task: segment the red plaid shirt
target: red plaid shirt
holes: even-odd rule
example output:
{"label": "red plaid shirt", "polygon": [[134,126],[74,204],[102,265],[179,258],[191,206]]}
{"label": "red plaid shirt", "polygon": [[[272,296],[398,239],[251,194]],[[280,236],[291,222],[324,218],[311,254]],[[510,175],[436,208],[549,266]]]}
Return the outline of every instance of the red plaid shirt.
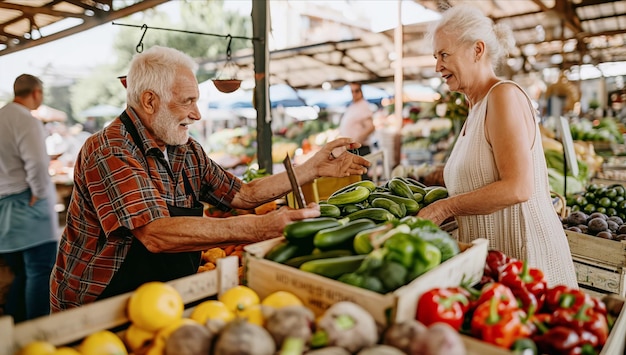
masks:
{"label": "red plaid shirt", "polygon": [[185,192],[182,176],[183,168],[196,195],[203,191],[199,199],[226,209],[241,186],[241,181],[208,158],[199,143],[192,139],[182,146],[168,146],[167,151],[174,178],[170,178],[163,158],[157,158],[161,153],[154,139],[141,122],[132,109],[128,108],[127,112],[143,141],[144,156],[119,118],[87,140],[79,153],[74,170],[74,188],[68,210],[67,223],[60,244],[59,251],[51,279],[51,291],[50,298],[52,311],[59,311],[92,302],[101,294],[123,262],[133,237],[131,231],[160,218],[169,217],[167,204],[190,208],[194,202]]}

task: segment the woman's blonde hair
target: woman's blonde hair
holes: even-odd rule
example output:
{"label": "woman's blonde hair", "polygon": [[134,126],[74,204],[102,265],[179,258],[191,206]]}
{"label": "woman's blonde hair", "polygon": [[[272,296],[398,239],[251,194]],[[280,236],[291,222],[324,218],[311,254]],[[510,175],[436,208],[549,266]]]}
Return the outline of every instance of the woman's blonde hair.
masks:
{"label": "woman's blonde hair", "polygon": [[435,34],[439,31],[454,35],[460,43],[473,43],[481,39],[485,43],[488,56],[494,69],[500,64],[503,60],[515,47],[515,40],[512,31],[509,26],[503,23],[499,23],[495,24],[491,19],[483,14],[479,8],[466,4],[459,4],[444,11],[440,20],[432,24],[428,32],[428,38],[432,44]]}

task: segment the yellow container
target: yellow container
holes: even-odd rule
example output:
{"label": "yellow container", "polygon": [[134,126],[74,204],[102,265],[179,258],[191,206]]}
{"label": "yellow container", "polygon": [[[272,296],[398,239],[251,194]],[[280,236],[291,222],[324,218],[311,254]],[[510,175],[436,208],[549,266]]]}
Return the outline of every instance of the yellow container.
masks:
{"label": "yellow container", "polygon": [[[361,175],[352,175],[352,176],[336,178],[334,177],[322,177],[301,186],[302,191],[305,199],[305,204],[308,204],[312,202],[318,203],[321,201],[327,200],[331,194],[341,188],[353,183],[361,180]],[[293,208],[297,207],[292,193],[287,194],[287,202],[289,206]]]}

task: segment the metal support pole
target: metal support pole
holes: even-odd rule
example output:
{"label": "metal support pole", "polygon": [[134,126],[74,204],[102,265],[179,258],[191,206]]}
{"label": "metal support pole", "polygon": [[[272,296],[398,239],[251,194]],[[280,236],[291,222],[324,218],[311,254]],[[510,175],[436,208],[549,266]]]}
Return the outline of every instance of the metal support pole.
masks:
{"label": "metal support pole", "polygon": [[269,0],[256,0],[252,2],[252,11],[253,37],[262,39],[257,41],[253,41],[254,57],[255,82],[254,95],[254,106],[257,112],[257,158],[260,169],[264,169],[268,173],[273,174],[272,159],[272,138],[268,83],[269,67],[268,30],[269,18]]}

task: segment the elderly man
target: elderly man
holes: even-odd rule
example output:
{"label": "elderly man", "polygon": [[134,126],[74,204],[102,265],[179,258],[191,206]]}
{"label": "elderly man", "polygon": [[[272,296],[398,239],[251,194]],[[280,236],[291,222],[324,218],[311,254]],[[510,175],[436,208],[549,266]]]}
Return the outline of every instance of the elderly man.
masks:
{"label": "elderly man", "polygon": [[[89,138],[82,148],[75,166],[75,186],[68,212],[67,226],[63,234],[51,283],[51,306],[53,311],[63,310],[129,291],[148,281],[167,281],[195,273],[198,269],[201,251],[214,246],[235,243],[250,243],[280,236],[284,227],[291,221],[320,216],[319,207],[315,205],[296,210],[285,207],[265,215],[249,215],[220,219],[203,217],[201,200],[223,208],[250,209],[284,195],[291,190],[287,174],[281,173],[245,183],[210,160],[198,142],[188,136],[189,125],[201,118],[197,105],[199,93],[194,71],[196,66],[192,59],[177,50],[156,46],[133,57],[127,77],[127,109],[109,126]],[[369,164],[366,160],[345,151],[361,146],[351,139],[338,139],[329,143],[304,164],[294,167],[302,184],[321,176],[345,176],[362,174]]]}

